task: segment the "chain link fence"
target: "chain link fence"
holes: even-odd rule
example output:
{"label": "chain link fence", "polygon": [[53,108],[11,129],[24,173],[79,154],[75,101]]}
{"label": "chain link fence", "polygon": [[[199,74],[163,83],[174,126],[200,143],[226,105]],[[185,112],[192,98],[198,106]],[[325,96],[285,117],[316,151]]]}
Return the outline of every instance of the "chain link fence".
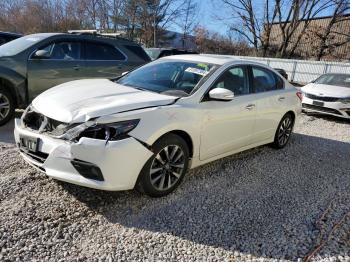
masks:
{"label": "chain link fence", "polygon": [[285,70],[288,75],[288,80],[295,83],[304,84],[316,79],[321,75],[327,73],[343,73],[350,74],[350,63],[337,62],[323,61],[314,61],[300,60],[286,59],[270,58],[258,57],[254,57],[234,56],[237,58],[245,59],[266,64],[273,68],[280,68]]}

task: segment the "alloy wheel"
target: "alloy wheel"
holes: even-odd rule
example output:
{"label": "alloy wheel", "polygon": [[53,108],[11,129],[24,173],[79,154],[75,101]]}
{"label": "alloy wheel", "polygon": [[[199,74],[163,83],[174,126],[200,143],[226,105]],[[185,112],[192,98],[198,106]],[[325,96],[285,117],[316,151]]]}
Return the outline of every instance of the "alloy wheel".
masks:
{"label": "alloy wheel", "polygon": [[2,93],[0,93],[0,120],[2,120],[6,118],[10,112],[10,101],[8,97],[4,94]]}
{"label": "alloy wheel", "polygon": [[280,126],[278,134],[278,141],[281,146],[283,146],[287,143],[292,132],[293,122],[291,118],[290,117],[286,117],[283,121],[281,125]]}
{"label": "alloy wheel", "polygon": [[159,152],[153,160],[150,170],[150,175],[151,183],[153,187],[160,191],[168,190],[169,189],[176,184],[176,183],[180,178],[184,170],[185,166],[185,156],[183,150],[179,146],[175,145],[169,145],[160,150]]}

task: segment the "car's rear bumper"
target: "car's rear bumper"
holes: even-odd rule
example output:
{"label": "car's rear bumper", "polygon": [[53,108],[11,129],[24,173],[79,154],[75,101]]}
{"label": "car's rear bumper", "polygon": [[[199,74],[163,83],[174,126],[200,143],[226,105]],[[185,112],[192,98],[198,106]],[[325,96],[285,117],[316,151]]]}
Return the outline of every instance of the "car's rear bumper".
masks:
{"label": "car's rear bumper", "polygon": [[[350,119],[350,104],[346,104],[339,102],[329,102],[319,101],[308,98],[304,96],[302,102],[302,106],[303,110],[325,114]],[[321,105],[316,105],[315,106],[314,101],[324,103]]]}
{"label": "car's rear bumper", "polygon": [[[128,190],[134,188],[136,182],[139,174],[146,161],[152,156],[153,153],[132,137],[118,141],[110,141],[106,144],[107,141],[87,138],[81,138],[78,143],[73,143],[58,139],[26,129],[21,127],[19,119],[15,119],[15,129],[14,133],[16,143],[19,148],[24,159],[32,165],[38,168],[49,176],[54,178],[60,180],[79,185],[97,189],[114,191],[121,190]],[[103,177],[103,181],[86,178],[73,166],[72,161],[75,160],[81,161],[81,163],[87,163],[100,169]],[[39,138],[38,151],[34,153],[26,152],[19,147],[20,143],[20,136],[27,136],[35,138]]]}

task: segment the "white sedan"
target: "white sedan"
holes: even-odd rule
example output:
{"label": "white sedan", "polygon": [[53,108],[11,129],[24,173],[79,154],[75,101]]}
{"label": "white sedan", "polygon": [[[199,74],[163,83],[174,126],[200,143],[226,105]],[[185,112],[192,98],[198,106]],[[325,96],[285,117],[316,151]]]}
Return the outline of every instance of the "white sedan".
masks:
{"label": "white sedan", "polygon": [[135,188],[151,196],[157,197],[168,194],[180,184],[187,170],[235,153],[265,144],[271,144],[277,148],[283,148],[289,140],[296,118],[301,110],[301,94],[275,71],[265,65],[223,56],[205,55],[182,55],[163,58],[148,64],[113,81],[105,79],[91,79],[69,82],[55,87],[38,96],[26,110],[21,119],[15,119],[15,135],[16,143],[24,159],[53,178],[88,187],[105,190],[127,190]]}
{"label": "white sedan", "polygon": [[302,105],[304,110],[308,112],[314,112],[326,114],[350,119],[350,74],[324,74],[314,81],[305,86],[301,89],[303,94]]}

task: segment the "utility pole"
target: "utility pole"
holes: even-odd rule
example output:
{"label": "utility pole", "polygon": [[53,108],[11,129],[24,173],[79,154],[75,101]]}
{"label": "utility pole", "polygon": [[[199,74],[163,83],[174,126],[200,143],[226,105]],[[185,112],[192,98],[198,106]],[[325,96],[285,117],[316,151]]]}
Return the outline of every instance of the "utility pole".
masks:
{"label": "utility pole", "polygon": [[155,3],[154,8],[153,24],[153,37],[154,47],[157,47],[157,39],[156,32],[157,34],[156,30],[157,32],[156,23],[156,14],[157,14],[156,10],[157,8]]}

